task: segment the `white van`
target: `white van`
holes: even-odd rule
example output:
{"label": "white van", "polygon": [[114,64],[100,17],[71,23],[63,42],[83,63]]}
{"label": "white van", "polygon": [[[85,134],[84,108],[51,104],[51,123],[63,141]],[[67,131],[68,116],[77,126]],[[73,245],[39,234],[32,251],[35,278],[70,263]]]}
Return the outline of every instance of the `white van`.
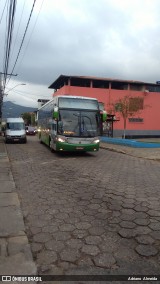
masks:
{"label": "white van", "polygon": [[24,120],[23,119],[19,117],[20,118],[7,118],[6,123],[4,134],[5,143],[12,142],[21,142],[25,143],[27,142],[26,135]]}

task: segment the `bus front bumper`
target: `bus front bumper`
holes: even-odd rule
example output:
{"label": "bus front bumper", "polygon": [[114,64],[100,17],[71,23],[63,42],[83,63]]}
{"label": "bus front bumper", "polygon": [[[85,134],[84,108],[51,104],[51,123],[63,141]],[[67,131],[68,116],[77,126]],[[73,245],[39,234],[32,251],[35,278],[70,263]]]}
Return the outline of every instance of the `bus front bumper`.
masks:
{"label": "bus front bumper", "polygon": [[93,151],[95,152],[99,150],[99,143],[81,144],[72,144],[64,142],[57,142],[56,145],[56,151],[67,151],[84,152],[89,152]]}

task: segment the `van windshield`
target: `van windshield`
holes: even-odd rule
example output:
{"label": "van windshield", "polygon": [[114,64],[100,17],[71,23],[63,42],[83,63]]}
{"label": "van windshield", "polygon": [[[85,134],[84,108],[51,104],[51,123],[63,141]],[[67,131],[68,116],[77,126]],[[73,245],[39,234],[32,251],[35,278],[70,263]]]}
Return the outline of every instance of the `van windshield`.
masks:
{"label": "van windshield", "polygon": [[25,128],[25,127],[24,123],[16,122],[9,122],[11,123],[7,123],[7,129],[12,130],[16,130],[14,131],[19,130],[24,130]]}

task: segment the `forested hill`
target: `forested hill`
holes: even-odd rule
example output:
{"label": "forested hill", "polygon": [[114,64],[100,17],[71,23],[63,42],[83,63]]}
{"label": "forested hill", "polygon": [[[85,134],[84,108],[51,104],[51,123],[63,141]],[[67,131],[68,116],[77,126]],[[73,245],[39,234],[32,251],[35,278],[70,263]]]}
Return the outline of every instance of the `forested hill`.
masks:
{"label": "forested hill", "polygon": [[37,110],[37,108],[27,107],[15,104],[9,101],[5,102],[3,102],[2,111],[2,119],[11,117],[15,118],[13,117],[20,117],[21,115],[22,114],[28,112],[33,112]]}

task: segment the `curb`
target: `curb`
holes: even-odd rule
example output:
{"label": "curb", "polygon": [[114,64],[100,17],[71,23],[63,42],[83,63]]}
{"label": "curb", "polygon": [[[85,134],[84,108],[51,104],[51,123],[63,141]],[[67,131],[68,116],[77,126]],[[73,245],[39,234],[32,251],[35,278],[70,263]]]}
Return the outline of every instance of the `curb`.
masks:
{"label": "curb", "polygon": [[125,152],[125,151],[114,148],[112,148],[105,146],[101,145],[103,146],[100,146],[100,148],[105,149],[111,151],[120,153],[125,154],[127,154],[127,152]]}
{"label": "curb", "polygon": [[[100,148],[103,149],[110,151],[119,153],[138,158],[145,159],[147,160],[160,162],[160,151],[158,154],[157,158],[156,158],[151,155],[147,157],[147,156],[128,152],[129,151],[126,151],[112,147],[112,146],[113,145],[109,144],[110,146],[104,144],[108,144],[104,142],[102,142],[103,144],[101,145],[100,143]],[[134,148],[134,151],[138,150],[136,149],[138,148]],[[120,146],[124,147],[125,149],[125,146],[119,145]]]}

